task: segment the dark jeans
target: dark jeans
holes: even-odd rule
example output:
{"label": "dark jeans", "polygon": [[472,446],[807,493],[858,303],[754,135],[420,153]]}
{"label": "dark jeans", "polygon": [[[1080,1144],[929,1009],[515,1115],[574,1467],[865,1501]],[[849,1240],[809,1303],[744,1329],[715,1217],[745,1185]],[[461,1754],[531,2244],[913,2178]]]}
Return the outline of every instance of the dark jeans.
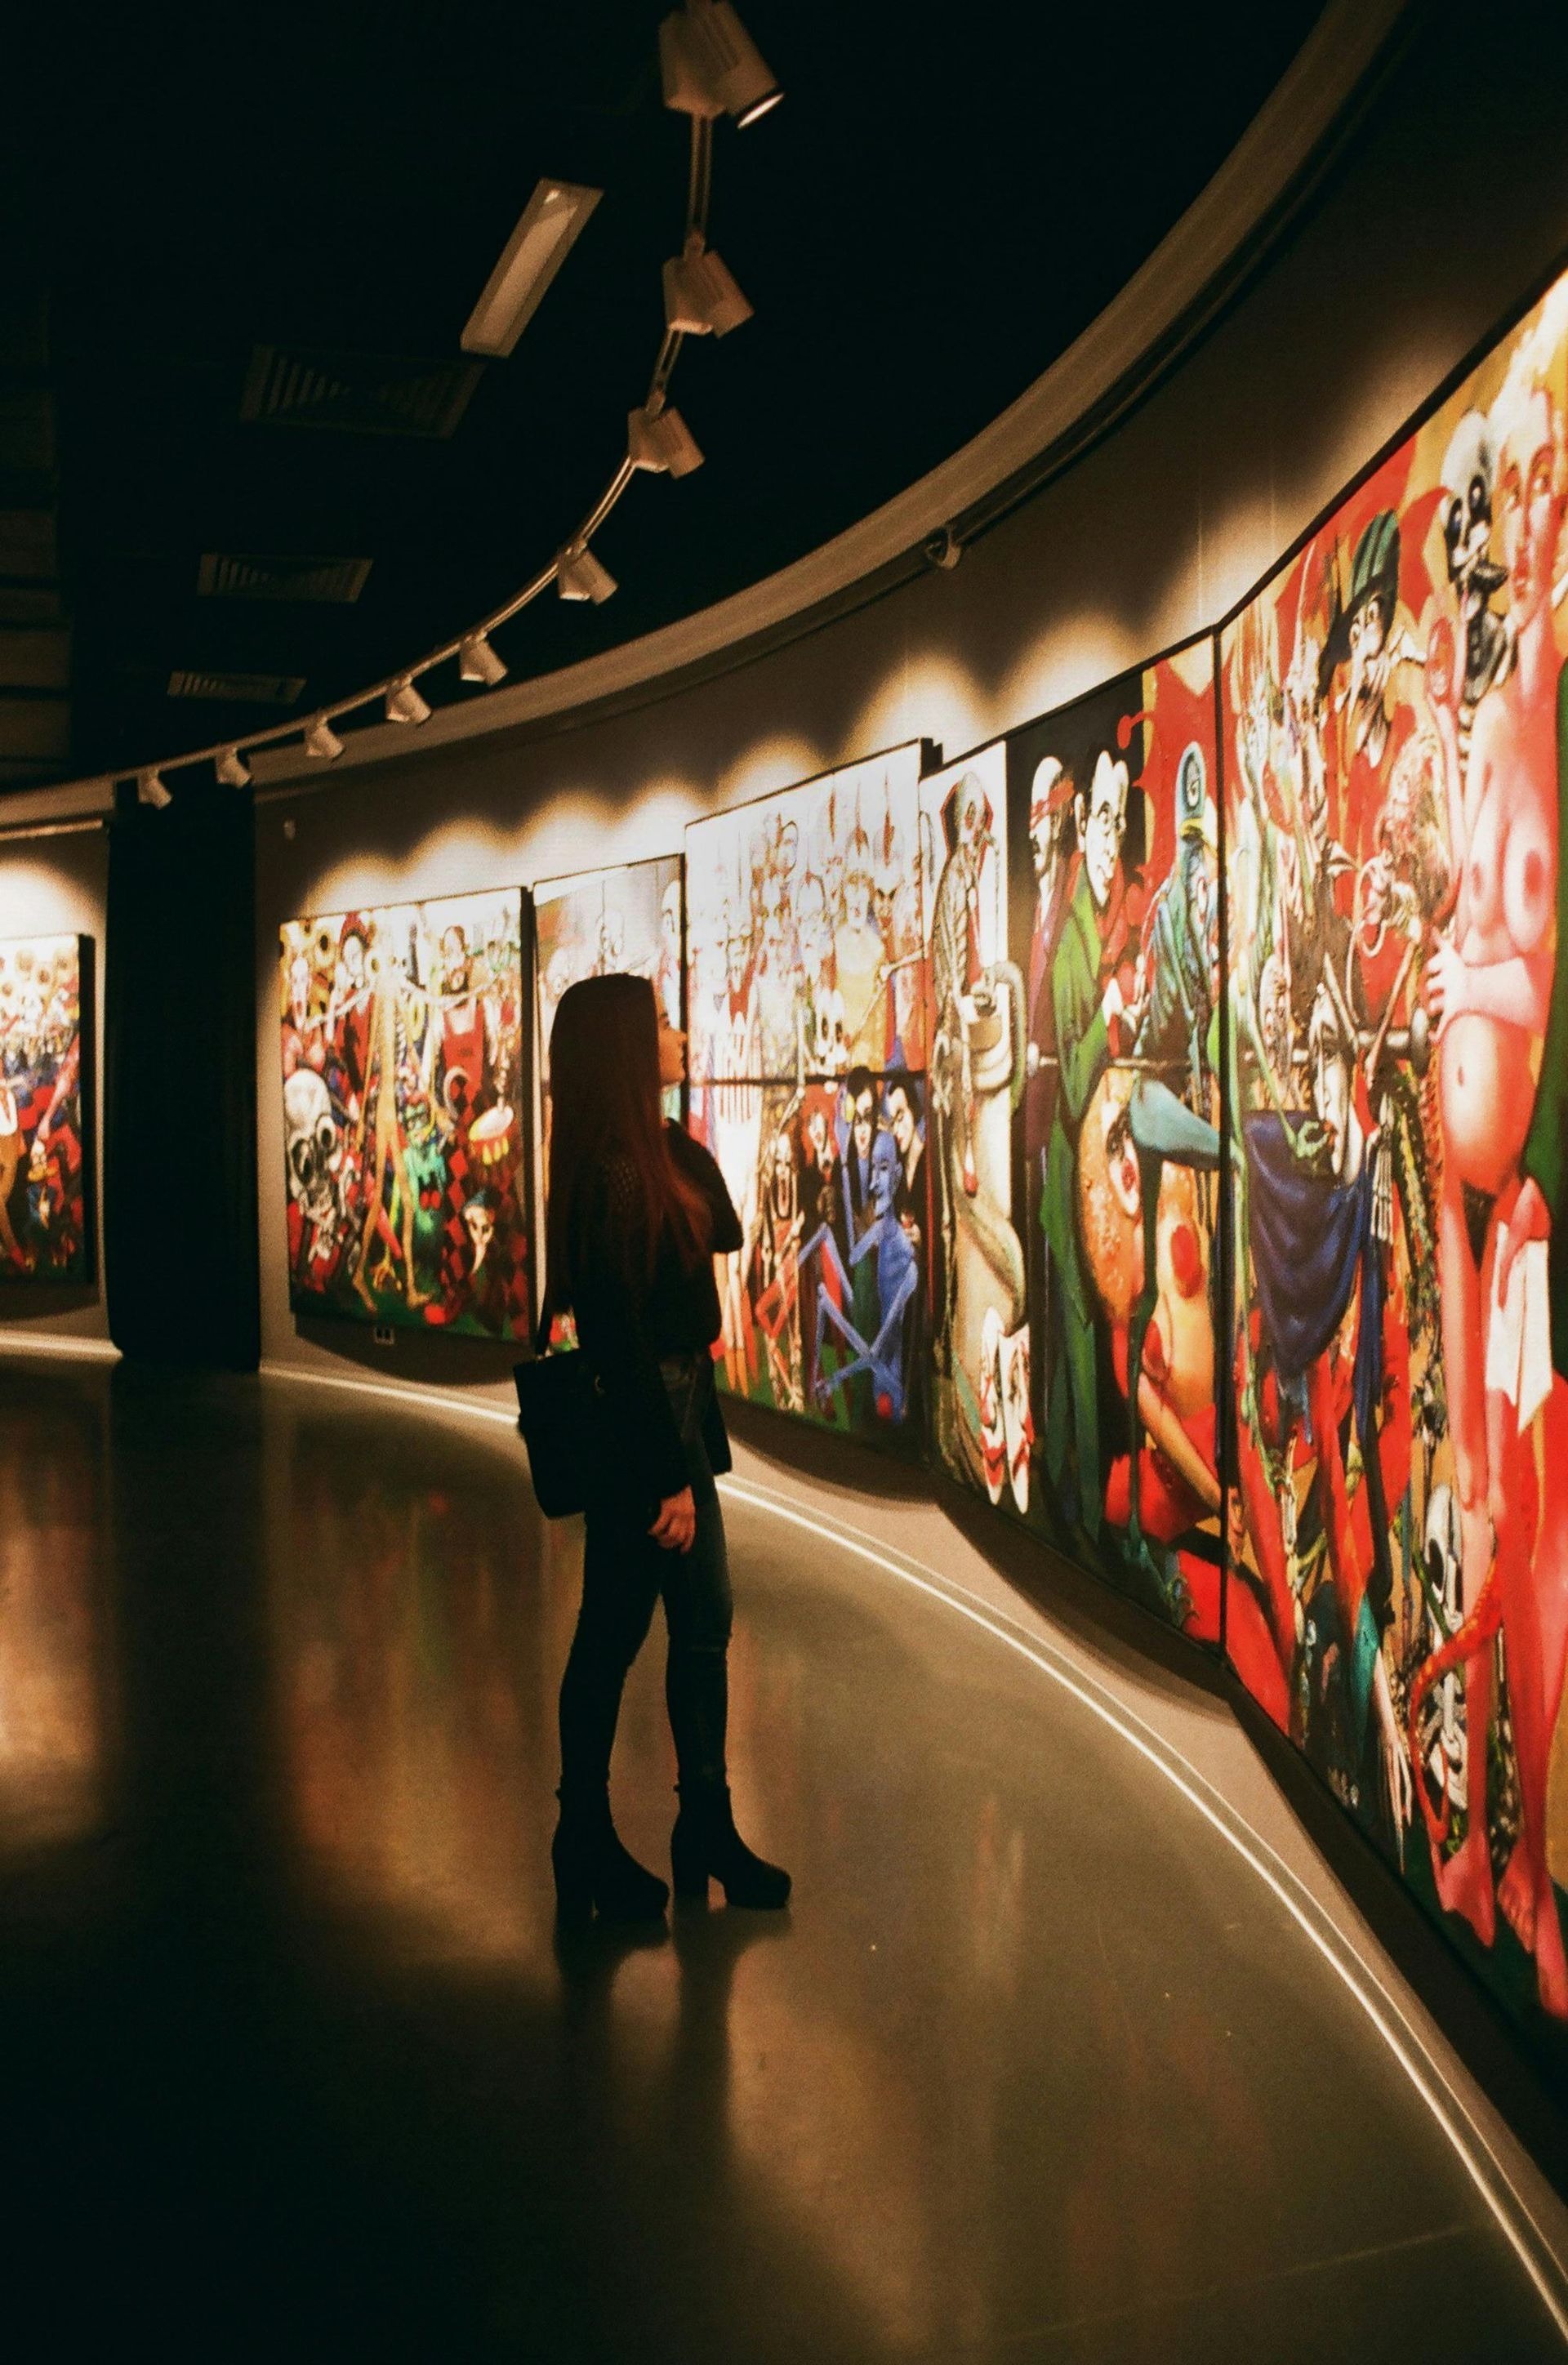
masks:
{"label": "dark jeans", "polygon": [[656,1601],[663,1601],[667,1636],[666,1696],[682,1789],[725,1783],[726,1660],[733,1605],[721,1505],[700,1430],[712,1373],[707,1359],[676,1358],[660,1366],[680,1429],[696,1508],[696,1533],[688,1553],[664,1550],[651,1540],[642,1520],[618,1507],[590,1509],[587,1517],[582,1602],[561,1690],[559,1705],[563,1800],[604,1789],[625,1676],[646,1637]]}

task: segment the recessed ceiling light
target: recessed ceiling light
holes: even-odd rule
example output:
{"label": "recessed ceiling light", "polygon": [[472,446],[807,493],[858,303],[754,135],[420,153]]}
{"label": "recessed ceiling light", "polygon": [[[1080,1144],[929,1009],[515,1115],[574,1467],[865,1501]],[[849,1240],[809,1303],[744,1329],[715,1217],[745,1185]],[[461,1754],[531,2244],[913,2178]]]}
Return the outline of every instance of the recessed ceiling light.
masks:
{"label": "recessed ceiling light", "polygon": [[601,190],[543,178],[538,184],[471,315],[460,339],[464,352],[498,357],[509,356],[602,194]]}

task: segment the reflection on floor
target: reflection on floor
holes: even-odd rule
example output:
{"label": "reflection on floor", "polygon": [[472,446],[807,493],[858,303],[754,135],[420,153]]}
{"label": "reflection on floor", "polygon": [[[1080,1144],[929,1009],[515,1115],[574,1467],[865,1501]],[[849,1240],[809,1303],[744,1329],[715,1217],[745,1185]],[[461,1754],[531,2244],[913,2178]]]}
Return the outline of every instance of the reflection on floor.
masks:
{"label": "reflection on floor", "polygon": [[[1266,1889],[1114,1735],[947,1609],[741,1506],[730,1520],[742,1618],[734,1655],[737,1807],[798,1878],[789,1916],[699,1915],[654,1945],[554,1945],[546,1874],[555,1769],[553,1702],[575,1605],[574,1538],[538,1522],[509,1437],[286,1385],[45,1371],[0,1363],[0,2158],[7,2170],[6,2323],[14,2354],[65,2359],[155,2344],[167,2359],[867,2360],[1543,2357],[1557,2353],[1545,2315],[1489,2213],[1385,2051]],[[654,1646],[634,1676],[616,1774],[622,1829],[649,1862],[666,1846],[673,1777]]]}

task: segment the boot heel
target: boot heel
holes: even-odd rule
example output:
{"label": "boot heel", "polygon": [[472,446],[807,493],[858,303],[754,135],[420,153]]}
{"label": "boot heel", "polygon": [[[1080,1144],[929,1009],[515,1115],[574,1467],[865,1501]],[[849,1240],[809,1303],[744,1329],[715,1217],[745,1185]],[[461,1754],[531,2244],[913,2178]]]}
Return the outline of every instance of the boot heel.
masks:
{"label": "boot heel", "polygon": [[678,1818],[671,1838],[671,1866],[674,1895],[682,1900],[708,1903],[710,1877],[707,1858],[700,1837]]}

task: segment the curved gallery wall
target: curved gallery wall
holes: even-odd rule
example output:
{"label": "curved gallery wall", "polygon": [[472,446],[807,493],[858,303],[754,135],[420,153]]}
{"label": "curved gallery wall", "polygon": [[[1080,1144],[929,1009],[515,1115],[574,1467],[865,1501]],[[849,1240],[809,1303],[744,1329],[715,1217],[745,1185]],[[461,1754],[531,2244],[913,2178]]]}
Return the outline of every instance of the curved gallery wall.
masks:
{"label": "curved gallery wall", "polygon": [[[506,1335],[524,1327],[546,1077],[533,1029],[572,961],[631,958],[669,991],[669,869],[684,852],[695,1121],[719,1147],[752,1216],[752,1258],[727,1297],[726,1379],[801,1416],[933,1458],[1231,1663],[1506,2005],[1543,2059],[1562,2063],[1557,1904],[1565,1796],[1553,1495],[1542,1484],[1559,1422],[1551,1239],[1555,982],[1556,752],[1547,727],[1563,608],[1542,552],[1561,490],[1562,339],[1555,311],[1495,330],[1568,240],[1551,73],[1521,78],[1441,14],[1338,182],[1248,297],[1135,417],[943,575],[642,712],[284,790],[258,816],[258,1054],[264,1351],[276,1362],[505,1391]],[[19,933],[102,934],[101,840],[0,847]],[[1512,737],[1538,844],[1499,831],[1495,790]],[[27,1326],[103,1333],[96,1297],[55,1308]],[[1446,161],[1479,140],[1492,162],[1477,186]],[[1473,974],[1495,966],[1520,992],[1505,1012]]]}
{"label": "curved gallery wall", "polygon": [[1560,801],[1568,773],[1568,275],[1470,363],[1220,627],[946,765],[916,740],[686,822],[683,851],[519,891],[446,894],[285,922],[270,995],[281,1037],[289,1292],[296,1314],[526,1339],[540,1120],[528,1055],[575,976],[636,967],[689,1027],[688,1122],[721,1160],[747,1236],[723,1286],[722,1382],[778,1412],[935,1462],[1230,1664],[1551,2059],[1568,2029],[1560,1880],[1568,1881],[1568,1567],[1555,1468],[1568,1421],[1568,1336],[1558,1238],[1568,1218],[1568,971],[1557,969]]}

